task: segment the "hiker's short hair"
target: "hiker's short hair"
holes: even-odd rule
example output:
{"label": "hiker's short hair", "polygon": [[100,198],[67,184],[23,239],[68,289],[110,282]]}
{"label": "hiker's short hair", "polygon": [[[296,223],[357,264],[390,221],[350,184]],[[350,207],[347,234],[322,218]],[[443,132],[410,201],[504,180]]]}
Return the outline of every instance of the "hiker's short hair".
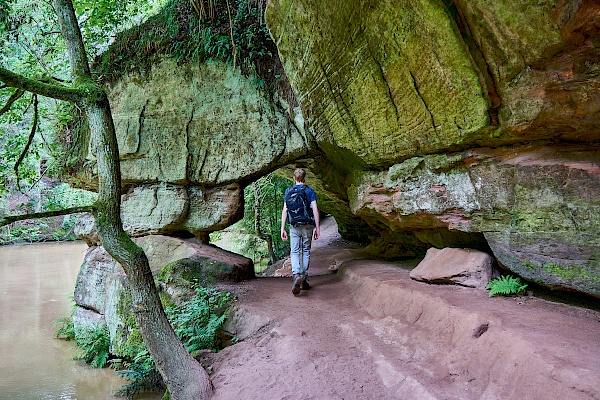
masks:
{"label": "hiker's short hair", "polygon": [[302,169],[301,168],[297,168],[294,172],[294,177],[295,181],[304,183],[305,181],[306,172]]}

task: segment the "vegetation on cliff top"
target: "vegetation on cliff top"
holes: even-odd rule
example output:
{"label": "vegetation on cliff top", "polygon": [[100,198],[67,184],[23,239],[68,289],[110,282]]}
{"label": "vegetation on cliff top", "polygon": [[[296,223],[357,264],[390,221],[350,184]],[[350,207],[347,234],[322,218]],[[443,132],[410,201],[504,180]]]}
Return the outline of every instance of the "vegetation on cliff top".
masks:
{"label": "vegetation on cliff top", "polygon": [[256,77],[258,85],[266,89],[270,93],[277,92],[280,79],[283,75],[283,70],[277,54],[277,49],[266,27],[263,14],[266,0],[234,0],[217,2],[201,0],[184,1],[178,0],[170,0],[160,13],[151,17],[145,22],[122,33],[107,50],[95,60],[98,72],[106,82],[113,82],[129,72],[148,73],[153,65],[163,57],[173,58],[179,62],[202,62],[209,59],[216,59],[239,67],[246,76],[252,75]]}

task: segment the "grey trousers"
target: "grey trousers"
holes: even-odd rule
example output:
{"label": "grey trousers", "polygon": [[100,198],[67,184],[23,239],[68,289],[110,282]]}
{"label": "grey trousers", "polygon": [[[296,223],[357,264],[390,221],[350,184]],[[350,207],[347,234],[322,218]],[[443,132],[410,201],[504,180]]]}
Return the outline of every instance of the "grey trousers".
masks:
{"label": "grey trousers", "polygon": [[308,271],[310,259],[310,254],[314,225],[304,225],[296,227],[290,226],[290,240],[291,254],[292,274],[299,274],[304,280],[308,275]]}

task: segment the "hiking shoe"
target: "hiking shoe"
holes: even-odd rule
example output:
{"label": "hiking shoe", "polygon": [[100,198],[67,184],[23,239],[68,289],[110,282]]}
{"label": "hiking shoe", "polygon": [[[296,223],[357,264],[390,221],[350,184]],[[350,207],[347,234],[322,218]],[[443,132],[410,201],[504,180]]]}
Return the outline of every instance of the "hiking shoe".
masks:
{"label": "hiking shoe", "polygon": [[299,294],[301,289],[302,279],[299,275],[295,275],[293,285],[292,292],[294,295],[298,295]]}
{"label": "hiking shoe", "polygon": [[306,279],[304,280],[303,280],[300,286],[300,290],[309,290],[311,287],[307,281]]}

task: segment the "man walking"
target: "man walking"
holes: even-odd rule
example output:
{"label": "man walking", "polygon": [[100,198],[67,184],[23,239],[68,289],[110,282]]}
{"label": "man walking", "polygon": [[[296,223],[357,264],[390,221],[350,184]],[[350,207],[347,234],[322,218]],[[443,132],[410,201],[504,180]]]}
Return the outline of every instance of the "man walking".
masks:
{"label": "man walking", "polygon": [[313,189],[304,183],[306,174],[303,169],[297,168],[293,176],[295,184],[286,190],[284,198],[284,204],[282,214],[281,233],[281,237],[284,241],[289,238],[285,229],[286,219],[290,225],[290,239],[292,271],[294,280],[293,281],[292,293],[295,295],[299,294],[300,290],[308,290],[310,287],[307,281],[312,239],[318,240],[320,233],[320,221],[316,194]]}

